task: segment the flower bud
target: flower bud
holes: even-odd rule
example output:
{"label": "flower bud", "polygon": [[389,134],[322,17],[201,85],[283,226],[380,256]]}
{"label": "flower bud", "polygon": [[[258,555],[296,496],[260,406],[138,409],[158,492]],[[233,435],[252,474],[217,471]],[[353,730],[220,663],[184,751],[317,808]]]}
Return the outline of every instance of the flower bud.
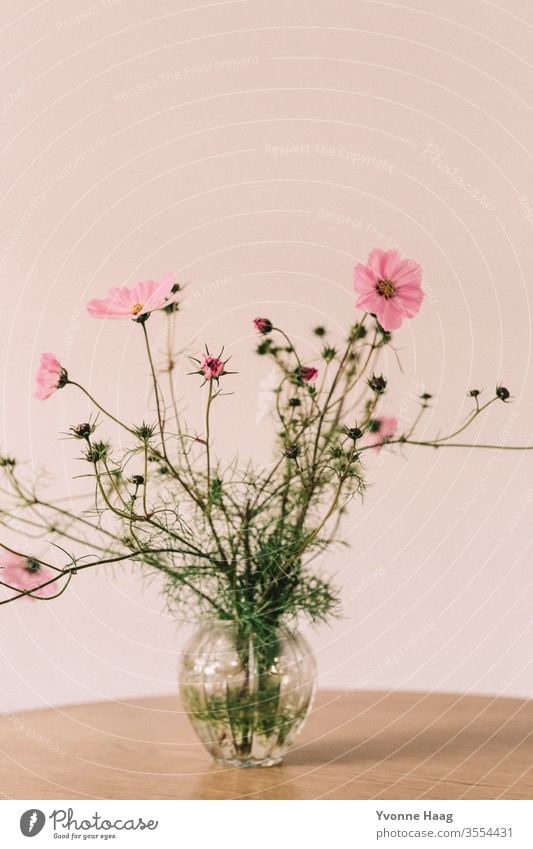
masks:
{"label": "flower bud", "polygon": [[225,368],[225,364],[220,358],[206,355],[201,364],[200,369],[206,380],[218,380],[223,373]]}
{"label": "flower bud", "polygon": [[95,464],[101,461],[105,461],[108,459],[111,446],[109,442],[100,441],[102,442],[97,442],[92,445],[89,442],[89,447],[85,455],[87,461]]}
{"label": "flower bud", "polygon": [[318,370],[313,367],[302,366],[297,369],[296,373],[296,377],[300,380],[307,383],[316,380],[318,374]]}
{"label": "flower bud", "polygon": [[[171,314],[179,310],[180,306],[176,299],[172,299],[170,303],[162,308],[165,313]],[[180,292],[182,288],[180,283],[174,283],[171,289],[170,296],[176,296],[178,292]]]}
{"label": "flower bud", "polygon": [[271,332],[273,328],[272,322],[267,318],[256,317],[253,321],[254,325],[259,332],[263,334],[267,334]]}
{"label": "flower bud", "polygon": [[256,350],[259,355],[263,355],[271,353],[275,353],[275,350],[272,345],[272,341],[270,338],[266,338],[260,342]]}
{"label": "flower bud", "polygon": [[138,475],[132,475],[132,483],[137,486],[140,486],[144,484],[145,480],[143,475],[136,474]]}
{"label": "flower bud", "polygon": [[358,439],[363,436],[363,432],[360,428],[356,427],[352,427],[354,428],[349,428],[347,431],[347,436],[354,441]]}
{"label": "flower bud", "polygon": [[359,339],[365,338],[367,334],[367,328],[362,324],[355,324],[350,331],[349,337],[350,341],[356,341]]}
{"label": "flower bud", "polygon": [[326,345],[322,351],[322,358],[327,362],[331,362],[335,357],[338,351],[334,347]]}
{"label": "flower bud", "polygon": [[135,434],[140,440],[145,441],[150,440],[154,434],[156,429],[155,425],[148,424],[144,422],[139,426],[134,426],[133,430]]}

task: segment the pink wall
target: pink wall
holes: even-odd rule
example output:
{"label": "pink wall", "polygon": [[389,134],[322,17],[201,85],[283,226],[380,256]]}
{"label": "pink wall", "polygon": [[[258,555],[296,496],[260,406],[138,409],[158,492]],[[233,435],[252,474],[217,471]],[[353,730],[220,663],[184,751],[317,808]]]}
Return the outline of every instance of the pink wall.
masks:
{"label": "pink wall", "polygon": [[[84,314],[83,304],[115,283],[174,271],[189,284],[180,337],[185,348],[225,344],[240,375],[216,422],[217,443],[225,453],[237,445],[267,457],[269,369],[250,355],[256,341],[249,319],[267,313],[302,338],[317,321],[344,328],[354,315],[351,269],[375,246],[396,245],[423,265],[428,296],[422,314],[397,335],[405,375],[390,358],[385,365],[395,388],[388,401],[390,411],[409,418],[422,385],[439,397],[425,434],[453,426],[467,413],[466,390],[474,386],[491,390],[500,379],[512,388],[515,404],[498,406],[474,435],[481,440],[533,440],[530,289],[533,260],[533,186],[531,174],[531,4],[524,0],[426,2],[239,0],[212,2],[52,0],[42,4],[5,0],[2,9],[2,128],[0,229],[2,374],[1,445],[56,473],[53,491],[69,495],[71,474],[80,473],[72,442],[59,440],[58,432],[87,417],[87,404],[68,391],[43,404],[30,398],[39,351],[52,350],[111,406],[141,418],[147,395],[146,371],[133,324],[96,323]],[[419,450],[371,458],[365,505],[354,504],[344,527],[352,548],[332,551],[323,562],[345,588],[345,618],[313,636],[324,686],[452,690],[533,696],[531,648],[531,525],[533,517],[533,455]],[[69,593],[53,604],[23,603],[0,608],[1,709],[173,691],[178,651],[185,634],[165,612],[156,587],[127,569],[80,575]],[[191,411],[201,397],[191,392]]]}

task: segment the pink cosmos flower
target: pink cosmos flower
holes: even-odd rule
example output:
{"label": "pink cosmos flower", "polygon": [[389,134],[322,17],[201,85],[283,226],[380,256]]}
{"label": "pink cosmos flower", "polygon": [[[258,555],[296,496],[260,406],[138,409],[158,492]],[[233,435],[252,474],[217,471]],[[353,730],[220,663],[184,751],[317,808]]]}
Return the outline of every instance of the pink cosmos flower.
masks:
{"label": "pink cosmos flower", "polygon": [[41,400],[44,400],[51,396],[56,390],[63,387],[68,381],[68,376],[66,371],[52,353],[43,353],[40,358],[40,362],[36,376],[36,388],[34,393],[34,397]]}
{"label": "pink cosmos flower", "polygon": [[102,319],[107,318],[116,320],[135,319],[165,307],[175,302],[178,294],[172,292],[174,281],[173,274],[168,274],[160,281],[149,280],[140,282],[131,288],[125,287],[114,287],[109,290],[105,298],[92,300],[87,305],[87,311],[93,317]]}
{"label": "pink cosmos flower", "polygon": [[[0,580],[11,588],[22,591],[32,590],[51,579],[54,574],[52,570],[31,558],[25,558],[19,555],[3,550],[0,554]],[[46,598],[55,595],[58,591],[58,585],[55,581],[37,590],[33,594],[42,598]]]}
{"label": "pink cosmos flower", "polygon": [[225,369],[225,364],[220,358],[207,355],[205,355],[200,365],[200,368],[204,375],[206,380],[218,379],[223,373]]}
{"label": "pink cosmos flower", "polygon": [[356,306],[374,314],[385,331],[397,330],[405,319],[414,317],[420,309],[424,294],[421,288],[422,274],[421,267],[412,259],[402,259],[398,250],[388,250],[374,249],[369,256],[366,264],[356,264],[354,271],[354,287],[359,296]]}
{"label": "pink cosmos flower", "polygon": [[262,334],[266,334],[272,331],[273,325],[271,321],[267,318],[256,317],[253,322],[257,330]]}
{"label": "pink cosmos flower", "polygon": [[394,417],[382,417],[374,419],[376,430],[373,430],[367,434],[366,441],[369,446],[379,451],[385,443],[395,435],[398,427],[398,420]]}
{"label": "pink cosmos flower", "polygon": [[299,368],[297,373],[299,378],[305,382],[311,382],[315,381],[318,375],[318,369],[312,367],[303,366]]}

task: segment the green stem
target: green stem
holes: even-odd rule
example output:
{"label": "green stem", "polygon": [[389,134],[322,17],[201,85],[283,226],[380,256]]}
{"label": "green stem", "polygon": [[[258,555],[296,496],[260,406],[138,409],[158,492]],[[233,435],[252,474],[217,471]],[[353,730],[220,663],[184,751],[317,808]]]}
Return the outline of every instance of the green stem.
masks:
{"label": "green stem", "polygon": [[211,505],[211,465],[210,442],[210,413],[213,396],[213,385],[211,379],[209,383],[208,397],[205,414],[206,450],[207,482],[207,509],[209,512]]}
{"label": "green stem", "polygon": [[421,406],[409,430],[405,435],[407,439],[414,433],[424,414],[426,409],[428,409],[428,405],[424,403]]}
{"label": "green stem", "polygon": [[[433,441],[419,441],[408,439],[389,440],[386,444],[406,444],[415,445],[438,448],[442,447],[451,448],[469,448],[499,450],[520,451],[526,451],[533,450],[533,445],[525,446],[510,446],[498,444],[459,443],[448,443],[437,440]],[[362,450],[373,446],[365,446]]]}
{"label": "green stem", "polygon": [[[30,596],[45,601],[55,598],[56,596],[47,597],[33,596],[36,591],[46,587],[58,580],[64,576],[68,576],[69,580],[73,574],[86,569],[127,560],[133,560],[140,557],[145,559],[147,555],[170,551],[174,549],[153,549],[155,550],[137,551],[129,552],[128,554],[105,558],[92,563],[84,564],[77,564],[62,570],[57,570],[57,567],[51,567],[61,574],[56,576],[29,590],[22,590],[15,596],[8,599],[0,600],[0,605],[4,605],[24,596]],[[197,595],[205,600],[215,609],[221,613],[225,612],[221,606],[182,576],[180,576],[181,582],[190,589]],[[6,584],[0,580],[0,586],[5,586],[16,591],[17,589]],[[50,565],[41,560],[38,561],[44,565]],[[175,574],[167,566],[166,571]],[[164,567],[154,567],[164,571]],[[12,550],[0,544],[0,547]]]}
{"label": "green stem", "polygon": [[68,383],[73,386],[75,386],[82,391],[91,402],[105,415],[110,419],[119,425],[131,434],[135,433],[133,429],[129,427],[123,422],[104,408],[82,385],[69,379]]}
{"label": "green stem", "polygon": [[142,498],[143,504],[143,509],[145,517],[148,518],[147,499],[148,468],[148,443],[149,442],[145,441],[144,446],[144,471],[143,494]]}
{"label": "green stem", "polygon": [[444,437],[433,440],[434,443],[439,443],[443,441],[448,441],[466,430],[481,413],[497,400],[499,400],[497,396],[495,396],[483,405],[479,407],[470,415],[462,426],[452,433]]}
{"label": "green stem", "polygon": [[168,461],[167,453],[165,443],[164,424],[161,406],[160,390],[152,354],[148,335],[146,327],[146,322],[142,322],[141,324],[143,331],[147,355],[150,367],[155,397],[157,412],[158,422],[161,440],[164,458]]}
{"label": "green stem", "polygon": [[[24,559],[28,559],[28,555],[21,552],[20,551],[0,542],[0,548],[10,553],[20,557]],[[59,569],[41,558],[34,558],[40,563],[56,571]]]}
{"label": "green stem", "polygon": [[126,509],[127,504],[124,498],[121,493],[117,483],[106,461],[104,459],[103,464],[112,487],[121,503]]}

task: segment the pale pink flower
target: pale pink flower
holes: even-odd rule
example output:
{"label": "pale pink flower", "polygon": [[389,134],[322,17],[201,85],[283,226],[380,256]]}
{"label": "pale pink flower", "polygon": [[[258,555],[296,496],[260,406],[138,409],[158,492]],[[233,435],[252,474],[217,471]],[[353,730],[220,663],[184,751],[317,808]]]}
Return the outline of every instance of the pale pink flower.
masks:
{"label": "pale pink flower", "polygon": [[200,368],[206,380],[218,379],[223,373],[225,369],[225,364],[220,358],[207,355],[205,355],[200,365]]}
{"label": "pale pink flower", "polygon": [[55,576],[53,571],[32,558],[28,558],[6,551],[0,551],[0,581],[7,585],[12,589],[22,591],[35,590],[34,595],[42,598],[46,598],[55,595],[58,591],[58,583],[54,581],[39,589],[35,589]]}
{"label": "pale pink flower", "polygon": [[315,381],[318,375],[318,371],[315,367],[300,366],[297,371],[297,375],[302,381],[307,382],[311,382]]}
{"label": "pale pink flower", "polygon": [[68,381],[68,376],[66,371],[52,353],[42,353],[40,359],[40,363],[36,375],[36,388],[34,393],[34,397],[41,400],[44,400],[51,396],[56,390],[63,387]]}
{"label": "pale pink flower", "polygon": [[366,443],[373,448],[379,451],[385,443],[393,437],[396,433],[398,425],[398,420],[394,417],[380,417],[373,420],[373,427],[372,431],[367,432],[366,439]]}
{"label": "pale pink flower", "polygon": [[151,280],[139,282],[132,287],[114,287],[109,290],[105,298],[92,300],[87,305],[87,311],[93,317],[101,319],[107,318],[117,320],[138,319],[175,302],[178,294],[173,292],[174,280],[173,274],[168,274],[160,282]]}
{"label": "pale pink flower", "polygon": [[374,249],[370,254],[366,264],[356,264],[354,271],[354,287],[359,296],[356,306],[374,314],[385,331],[398,330],[405,318],[412,318],[418,313],[424,296],[421,286],[422,276],[421,267],[412,259],[402,259],[398,250],[388,250]]}

